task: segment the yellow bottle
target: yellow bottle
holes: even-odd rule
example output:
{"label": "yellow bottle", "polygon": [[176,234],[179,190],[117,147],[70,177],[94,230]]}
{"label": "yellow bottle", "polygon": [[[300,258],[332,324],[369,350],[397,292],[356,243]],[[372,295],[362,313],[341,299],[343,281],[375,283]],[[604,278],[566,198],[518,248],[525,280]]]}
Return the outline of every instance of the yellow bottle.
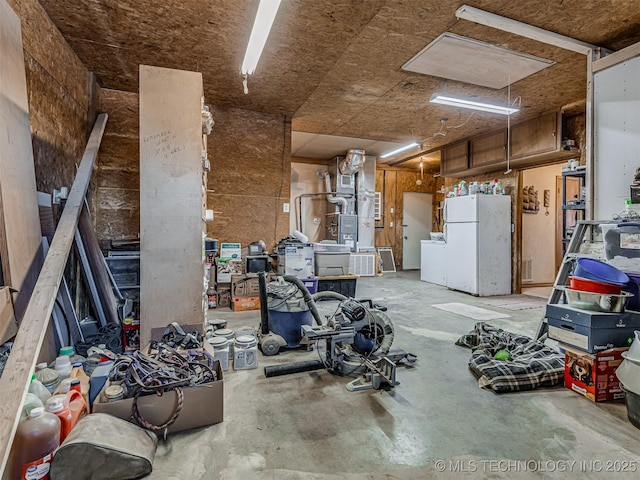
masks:
{"label": "yellow bottle", "polygon": [[84,371],[81,363],[75,363],[70,374],[69,378],[78,378],[81,383],[81,393],[84,399],[87,406],[89,406],[89,392],[90,378]]}

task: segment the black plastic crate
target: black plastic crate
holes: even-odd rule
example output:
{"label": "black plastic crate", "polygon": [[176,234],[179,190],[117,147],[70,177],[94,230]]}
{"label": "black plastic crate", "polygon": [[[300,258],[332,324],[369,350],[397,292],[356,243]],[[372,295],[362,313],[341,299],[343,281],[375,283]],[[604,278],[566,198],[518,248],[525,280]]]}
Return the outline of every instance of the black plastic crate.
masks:
{"label": "black plastic crate", "polygon": [[320,278],[318,281],[318,292],[327,291],[331,291],[342,294],[347,297],[355,297],[356,289],[356,284],[357,278],[341,279],[324,279]]}

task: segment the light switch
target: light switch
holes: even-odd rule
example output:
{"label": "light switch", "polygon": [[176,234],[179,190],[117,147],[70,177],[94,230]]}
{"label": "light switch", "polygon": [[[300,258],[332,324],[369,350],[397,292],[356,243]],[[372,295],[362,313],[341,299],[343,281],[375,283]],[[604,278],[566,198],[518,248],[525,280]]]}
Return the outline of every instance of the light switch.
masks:
{"label": "light switch", "polygon": [[390,213],[393,214],[394,212],[394,208],[390,208]]}
{"label": "light switch", "polygon": [[393,221],[392,223],[391,221],[389,224],[390,227],[393,227],[394,225]]}
{"label": "light switch", "polygon": [[283,211],[284,213],[288,213],[290,210],[289,206],[290,207],[289,203],[283,203]]}

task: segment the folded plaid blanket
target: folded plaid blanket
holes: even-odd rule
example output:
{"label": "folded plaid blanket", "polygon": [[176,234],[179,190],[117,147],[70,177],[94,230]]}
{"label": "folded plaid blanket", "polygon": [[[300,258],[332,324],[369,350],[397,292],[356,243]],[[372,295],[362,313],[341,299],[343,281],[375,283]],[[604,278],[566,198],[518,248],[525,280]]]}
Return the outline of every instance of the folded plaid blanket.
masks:
{"label": "folded plaid blanket", "polygon": [[[564,355],[528,337],[508,332],[479,321],[473,330],[456,341],[456,345],[472,348],[472,353],[469,362],[469,368],[478,379],[480,388],[490,388],[497,392],[508,392],[530,390],[540,387],[552,386],[563,382],[564,368]],[[496,352],[503,349],[509,350],[511,356],[510,360],[502,360],[494,358]]]}

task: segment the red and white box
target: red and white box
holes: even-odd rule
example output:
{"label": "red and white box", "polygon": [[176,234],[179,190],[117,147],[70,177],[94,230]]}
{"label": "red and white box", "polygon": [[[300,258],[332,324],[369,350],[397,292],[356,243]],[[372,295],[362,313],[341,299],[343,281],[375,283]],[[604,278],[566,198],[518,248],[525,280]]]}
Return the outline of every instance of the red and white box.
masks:
{"label": "red and white box", "polygon": [[626,347],[614,348],[592,354],[562,344],[558,345],[565,352],[565,360],[564,383],[567,388],[584,396],[590,400],[596,402],[624,399],[624,393],[615,372],[618,367],[623,360],[622,353],[629,349]]}

